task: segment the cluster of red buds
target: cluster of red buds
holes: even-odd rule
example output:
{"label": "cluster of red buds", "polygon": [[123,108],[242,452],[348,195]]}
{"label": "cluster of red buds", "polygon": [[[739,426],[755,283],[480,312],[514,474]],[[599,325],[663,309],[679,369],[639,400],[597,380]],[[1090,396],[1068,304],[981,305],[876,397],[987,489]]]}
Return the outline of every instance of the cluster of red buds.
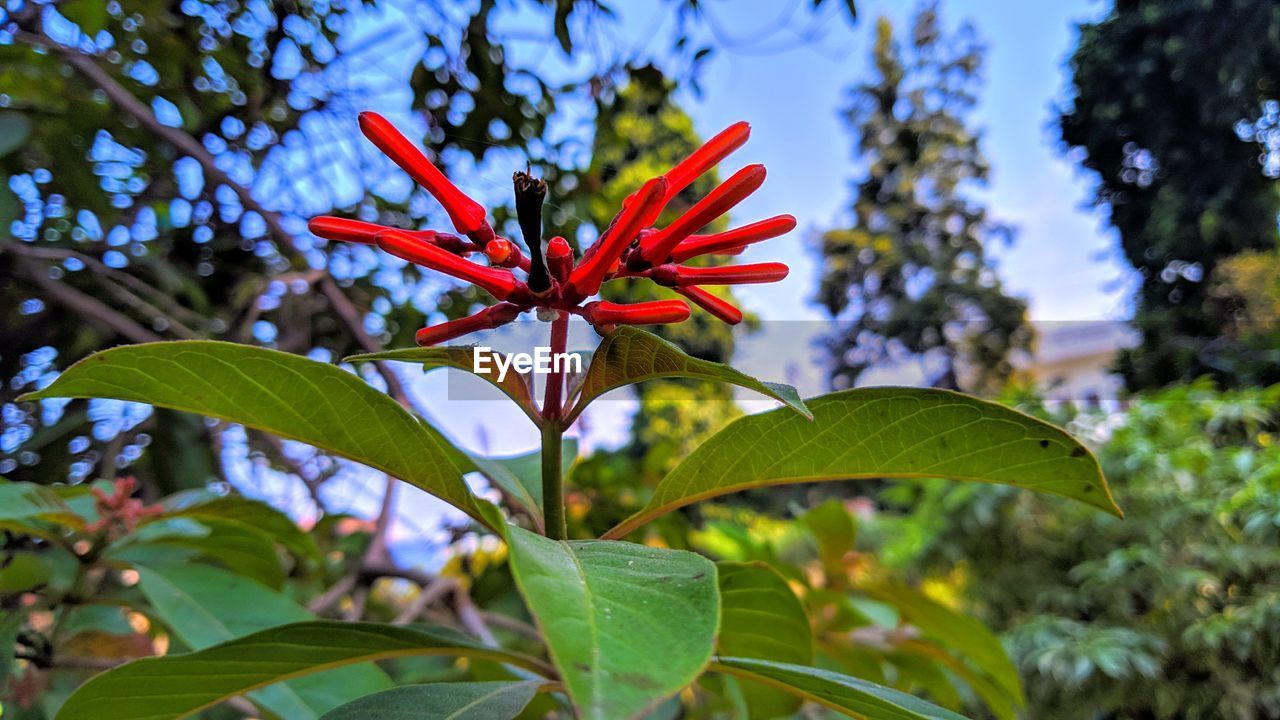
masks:
{"label": "cluster of red buds", "polygon": [[[620,212],[579,259],[563,236],[542,240],[542,208],[548,185],[523,171],[514,174],[517,218],[527,251],[493,231],[482,206],[461,191],[382,116],[367,111],[360,115],[360,128],[371,141],[442,204],[458,234],[427,230],[411,231],[329,216],[316,217],[308,225],[313,233],[326,239],[371,245],[410,262],[471,283],[499,301],[470,316],[419,330],[416,343],[425,347],[509,323],[528,309],[555,316],[565,313],[579,315],[602,332],[620,324],[642,325],[682,322],[690,316],[689,306],[681,299],[622,304],[590,299],[607,280],[644,277],[670,289],[729,325],[742,320],[742,311],[702,286],[776,282],[787,276],[788,267],[780,262],[698,267],[683,264],[704,255],[739,255],[748,245],[785,234],[795,228],[795,217],[783,214],[719,234],[695,235],[761,186],[766,168],[757,164],[742,168],[662,229],[652,227],[671,199],[748,140],[749,126],[742,121],[721,132],[662,176],[649,180],[624,200]],[[483,255],[484,264],[471,259]]]}
{"label": "cluster of red buds", "polygon": [[147,506],[142,500],[132,497],[138,485],[132,476],[114,479],[112,491],[110,494],[96,487],[92,488],[98,519],[86,526],[85,531],[89,533],[107,531],[114,536],[122,533],[129,534],[134,532],[140,520],[163,512],[163,508],[158,505]]}

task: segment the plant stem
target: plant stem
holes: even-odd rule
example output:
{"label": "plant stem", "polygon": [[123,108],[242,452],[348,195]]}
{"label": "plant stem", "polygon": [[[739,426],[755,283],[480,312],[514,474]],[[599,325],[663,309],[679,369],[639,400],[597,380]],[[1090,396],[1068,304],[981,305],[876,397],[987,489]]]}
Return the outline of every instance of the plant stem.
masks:
{"label": "plant stem", "polygon": [[562,459],[563,412],[562,403],[564,372],[561,362],[567,346],[568,314],[561,311],[551,327],[551,344],[552,368],[548,375],[542,410],[542,441],[541,454],[543,501],[547,537],[554,539],[565,539],[567,535],[563,494]]}

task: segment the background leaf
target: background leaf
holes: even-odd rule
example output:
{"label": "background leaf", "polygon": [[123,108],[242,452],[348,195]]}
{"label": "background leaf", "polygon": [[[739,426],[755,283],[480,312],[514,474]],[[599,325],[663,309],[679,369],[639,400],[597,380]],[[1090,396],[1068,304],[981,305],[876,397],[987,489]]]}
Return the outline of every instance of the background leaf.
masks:
{"label": "background leaf", "polygon": [[912,695],[852,677],[815,668],[744,658],[722,657],[712,666],[712,670],[727,672],[736,676],[767,683],[771,686],[793,693],[849,716],[866,720],[966,720],[963,716],[936,706]]}
{"label": "background leaf", "polygon": [[[251,580],[220,569],[197,564],[174,564],[154,567],[135,565],[140,577],[139,586],[155,613],[182,643],[194,650],[200,650],[269,628],[312,620],[312,615],[290,599]],[[391,687],[390,679],[377,667],[369,665],[334,669],[263,688],[248,694],[251,699],[278,716],[301,720],[316,718],[328,710],[361,696]]]}
{"label": "background leaf", "polygon": [[[753,658],[761,658],[808,666],[813,660],[813,640],[809,622],[804,609],[782,576],[764,563],[719,562],[718,567],[721,607],[721,627],[717,642],[717,652],[722,655]],[[799,707],[800,701],[793,696],[748,680],[742,684],[742,691],[751,718],[773,718],[790,715]]]}
{"label": "background leaf", "polygon": [[536,693],[539,682],[476,682],[438,683],[400,687],[361,698],[325,714],[322,720],[511,720],[521,713]]}
{"label": "background leaf", "polygon": [[596,398],[616,388],[653,379],[675,377],[720,381],[753,390],[777,400],[806,417],[810,415],[795,389],[788,385],[760,381],[723,364],[692,357],[675,345],[651,333],[631,327],[621,326],[604,337],[592,357],[582,381],[571,398],[573,406],[565,422],[571,422]]}
{"label": "background leaf", "polygon": [[530,669],[540,668],[540,664],[531,658],[483,646],[451,630],[423,626],[405,627],[368,623],[310,621],[268,629],[193,653],[137,660],[93,677],[73,694],[58,713],[57,720],[163,720],[181,718],[233,696],[297,676],[361,662],[419,655],[454,655],[476,657],[510,663]]}
{"label": "background leaf", "polygon": [[606,538],[620,537],[653,518],[687,504],[752,487],[814,481],[907,477],[938,477],[1010,485],[1074,499],[1120,516],[1094,455],[1064,430],[1001,405],[944,390],[887,387],[855,389],[821,396],[806,403],[815,416],[812,423],[784,408],[739,419],[701,445],[660,482],[646,507],[602,536]]}
{"label": "background leaf", "polygon": [[[481,473],[502,489],[516,498],[540,516],[543,509],[542,505],[541,452],[536,450],[529,453],[515,456],[494,458],[472,457]],[[577,459],[578,451],[578,442],[576,438],[564,437],[561,442],[562,473],[566,481],[571,467]]]}
{"label": "background leaf", "polygon": [[290,354],[244,345],[210,341],[177,341],[124,346],[96,353],[68,368],[49,387],[23,396],[23,400],[68,397],[130,400],[220,418],[296,440],[383,471],[420,488],[484,522],[462,476],[475,468],[471,460],[428,424],[356,376],[334,366]]}
{"label": "background leaf", "polygon": [[583,720],[621,720],[638,716],[693,681],[711,657],[719,616],[715,564],[693,553],[618,542],[590,541],[555,541],[511,525],[506,528],[513,576],[538,625],[568,693]]}
{"label": "background leaf", "polygon": [[83,519],[75,513],[57,493],[46,487],[29,483],[17,483],[0,480],[0,527],[25,527],[25,521],[40,521],[56,523],[76,528],[83,526]]}

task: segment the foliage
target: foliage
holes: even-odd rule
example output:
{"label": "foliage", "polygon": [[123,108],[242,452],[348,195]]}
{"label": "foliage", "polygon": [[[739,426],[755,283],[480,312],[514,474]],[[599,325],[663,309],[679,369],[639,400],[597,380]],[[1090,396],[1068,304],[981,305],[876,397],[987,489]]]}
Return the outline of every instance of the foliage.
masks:
{"label": "foliage", "polygon": [[1280,387],[1219,392],[1203,381],[1141,397],[1121,417],[1085,416],[1072,421],[1079,431],[1102,441],[1100,458],[1117,498],[1129,516],[1124,522],[991,487],[933,487],[897,498],[914,506],[910,522],[883,529],[889,536],[925,538],[918,566],[934,574],[956,578],[974,610],[1002,634],[1026,682],[1029,716],[1039,718],[1116,717],[1280,717],[1280,685],[1275,677],[1280,563],[1275,544],[1280,536],[1280,452],[1275,441]]}
{"label": "foliage", "polygon": [[[983,629],[908,588],[882,583],[861,590],[899,617],[939,643],[915,648],[941,665],[916,659],[915,669],[885,673],[883,665],[910,667],[911,660],[857,659],[856,629],[877,613],[855,602],[838,570],[853,538],[852,521],[837,507],[805,516],[830,586],[808,583],[803,600],[831,610],[809,608],[811,622],[825,617],[854,669],[854,676],[784,662],[804,658],[743,637],[740,623],[720,624],[740,610],[741,574],[756,566],[718,568],[700,554],[610,540],[566,541],[543,537],[478,498],[452,499],[506,541],[509,576],[497,582],[519,592],[550,664],[524,652],[528,638],[505,650],[494,637],[476,639],[441,628],[379,624],[317,625],[284,597],[254,604],[280,610],[244,615],[235,603],[218,602],[222,593],[264,597],[274,593],[234,560],[261,557],[265,549],[229,554],[221,531],[238,530],[237,543],[273,544],[271,535],[224,512],[199,513],[199,504],[152,510],[128,499],[132,482],[97,496],[95,522],[72,504],[84,489],[49,490],[22,484],[0,486],[16,499],[5,526],[32,547],[8,552],[43,560],[59,555],[72,570],[71,590],[61,590],[11,562],[5,574],[19,578],[6,592],[12,607],[59,609],[87,600],[109,603],[118,583],[124,605],[138,603],[118,571],[132,568],[149,606],[195,654],[145,659],[95,677],[67,700],[58,718],[181,717],[244,693],[255,705],[318,713],[386,689],[393,679],[366,664],[369,660],[443,654],[495,661],[508,681],[541,677],[540,690],[565,699],[579,718],[637,717],[709,670],[737,680],[707,677],[691,708],[713,715],[752,683],[858,717],[952,717],[946,711],[857,675],[912,688],[921,685],[950,705],[960,702],[941,668],[949,668],[1004,717],[1020,698],[1002,651]],[[1078,478],[1061,486],[1061,493],[1084,500],[1109,493],[1093,458],[1069,436],[1048,424],[988,403],[936,390],[852,390],[808,401],[812,420],[794,406],[737,421],[674,469],[667,482],[681,488],[683,476],[733,491],[706,468],[727,466],[717,453],[769,463],[770,446],[804,451],[752,483],[786,482],[790,477],[913,477],[927,470],[983,483],[1044,485],[1035,473]],[[192,341],[124,347],[97,354],[68,370],[32,399],[72,396],[144,400],[157,406],[194,411],[310,440],[296,428],[301,416],[265,411],[254,380],[287,371],[295,378],[281,383],[293,406],[308,408],[304,424],[315,431],[344,424],[350,403],[333,402],[355,378],[323,363],[259,348]],[[144,530],[187,512],[209,531],[179,545],[225,569],[178,564],[165,532],[152,539],[163,547],[147,549]],[[406,431],[383,426],[383,444],[362,445],[358,460],[390,470],[405,453]],[[617,352],[595,355],[627,382],[642,382],[649,372]],[[806,578],[757,541],[742,546],[764,548],[763,556],[732,559],[773,561],[783,577]],[[219,366],[222,378],[203,372],[156,372],[195,363]],[[662,509],[710,495],[658,487],[659,496],[685,496]],[[560,488],[559,470],[544,463],[542,490]],[[784,584],[758,579],[747,584],[768,593],[791,592]],[[796,444],[796,432],[822,440],[829,452]],[[542,410],[538,423],[558,429],[557,416]],[[615,536],[650,519],[651,511],[626,523]],[[768,612],[785,612],[786,603],[765,599]],[[79,586],[87,576],[101,585],[91,591]],[[96,569],[98,562],[115,562],[107,574]],[[128,380],[143,368],[150,381]],[[705,365],[688,364],[694,373],[707,373]],[[336,672],[359,674],[335,681]],[[722,657],[710,662],[719,641]],[[629,352],[647,352],[633,341]]]}
{"label": "foliage", "polygon": [[[1265,353],[1250,360],[1248,349],[1233,348],[1244,338],[1222,339],[1220,329],[1230,321],[1231,307],[1213,301],[1210,288],[1222,261],[1246,250],[1269,251],[1277,245],[1280,163],[1276,156],[1280,95],[1280,6],[1248,0],[1117,0],[1102,21],[1080,25],[1080,42],[1070,61],[1072,100],[1061,116],[1061,136],[1069,151],[1098,181],[1096,197],[1119,234],[1122,258],[1137,271],[1139,284],[1134,320],[1143,342],[1123,358],[1121,367],[1131,388],[1152,388],[1208,373],[1224,383],[1248,382],[1253,375],[1278,380],[1276,359]],[[1241,358],[1258,367],[1236,375]],[[1257,347],[1270,348],[1264,337]]]}
{"label": "foliage", "polygon": [[857,159],[865,169],[865,177],[856,184],[851,227],[824,232],[820,240],[821,272],[818,300],[840,325],[830,340],[835,387],[851,387],[869,366],[916,356],[925,363],[927,381],[939,387],[987,390],[1009,375],[1008,353],[1029,346],[1024,303],[1004,294],[987,253],[988,246],[1011,235],[1011,229],[991,220],[984,208],[965,191],[985,181],[989,171],[979,145],[979,135],[966,125],[980,79],[983,48],[967,24],[952,35],[945,33],[935,4],[920,8],[903,48],[887,18],[878,20],[874,54],[875,80],[855,86],[846,118],[857,139]]}

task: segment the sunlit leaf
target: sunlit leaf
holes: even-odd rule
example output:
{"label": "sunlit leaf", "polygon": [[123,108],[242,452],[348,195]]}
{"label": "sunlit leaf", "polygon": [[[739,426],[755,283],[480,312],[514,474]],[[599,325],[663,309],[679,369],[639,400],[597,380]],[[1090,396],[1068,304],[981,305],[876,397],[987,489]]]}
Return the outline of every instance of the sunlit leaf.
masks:
{"label": "sunlit leaf", "polygon": [[177,341],[124,346],[96,353],[68,368],[50,386],[22,397],[23,401],[58,397],[109,398],[139,402],[216,417],[290,438],[386,472],[452,504],[483,523],[477,505],[462,476],[475,468],[469,458],[429,425],[356,376],[334,366],[274,350],[214,341]]}
{"label": "sunlit leaf", "polygon": [[1061,429],[1001,405],[944,390],[890,387],[857,389],[830,394],[806,401],[815,416],[812,422],[783,408],[739,419],[703,443],[659,483],[648,505],[603,536],[607,538],[621,537],[642,524],[676,508],[713,497],[755,487],[803,482],[910,477],[938,477],[1009,485],[1074,499],[1121,516],[1095,458],[1085,447]]}
{"label": "sunlit leaf", "polygon": [[859,586],[859,590],[896,608],[904,620],[947,647],[956,649],[961,655],[971,661],[977,669],[991,678],[1017,706],[1023,703],[1022,689],[1017,670],[998,638],[979,621],[950,609],[914,589],[899,583],[884,582],[869,586]]}
{"label": "sunlit leaf", "polygon": [[726,365],[692,357],[675,345],[649,332],[622,325],[604,337],[593,355],[580,385],[575,388],[572,410],[568,414],[567,423],[581,413],[590,402],[609,391],[628,385],[660,378],[693,378],[727,383],[750,389],[784,403],[790,410],[804,418],[809,417],[809,411],[794,388],[788,385],[759,381]]}
{"label": "sunlit leaf", "polygon": [[589,541],[556,541],[510,525],[506,530],[513,576],[538,625],[568,693],[583,720],[622,720],[640,715],[693,681],[710,659],[720,618],[715,564],[694,553],[619,542]]}
{"label": "sunlit leaf", "polygon": [[539,682],[476,682],[438,683],[400,687],[363,697],[325,714],[321,720],[511,720],[521,713],[536,693]]}
{"label": "sunlit leaf", "polygon": [[961,715],[934,705],[911,695],[856,678],[816,668],[745,658],[722,657],[710,667],[714,671],[725,672],[741,678],[753,680],[817,703],[847,716],[867,720],[966,720]]}
{"label": "sunlit leaf", "polygon": [[542,666],[534,659],[481,645],[453,631],[441,628],[327,621],[312,621],[272,628],[191,653],[138,660],[97,675],[80,687],[61,708],[56,720],[166,720],[182,718],[235,696],[301,675],[357,663],[401,657],[433,655],[460,656],[488,659],[536,670]]}

